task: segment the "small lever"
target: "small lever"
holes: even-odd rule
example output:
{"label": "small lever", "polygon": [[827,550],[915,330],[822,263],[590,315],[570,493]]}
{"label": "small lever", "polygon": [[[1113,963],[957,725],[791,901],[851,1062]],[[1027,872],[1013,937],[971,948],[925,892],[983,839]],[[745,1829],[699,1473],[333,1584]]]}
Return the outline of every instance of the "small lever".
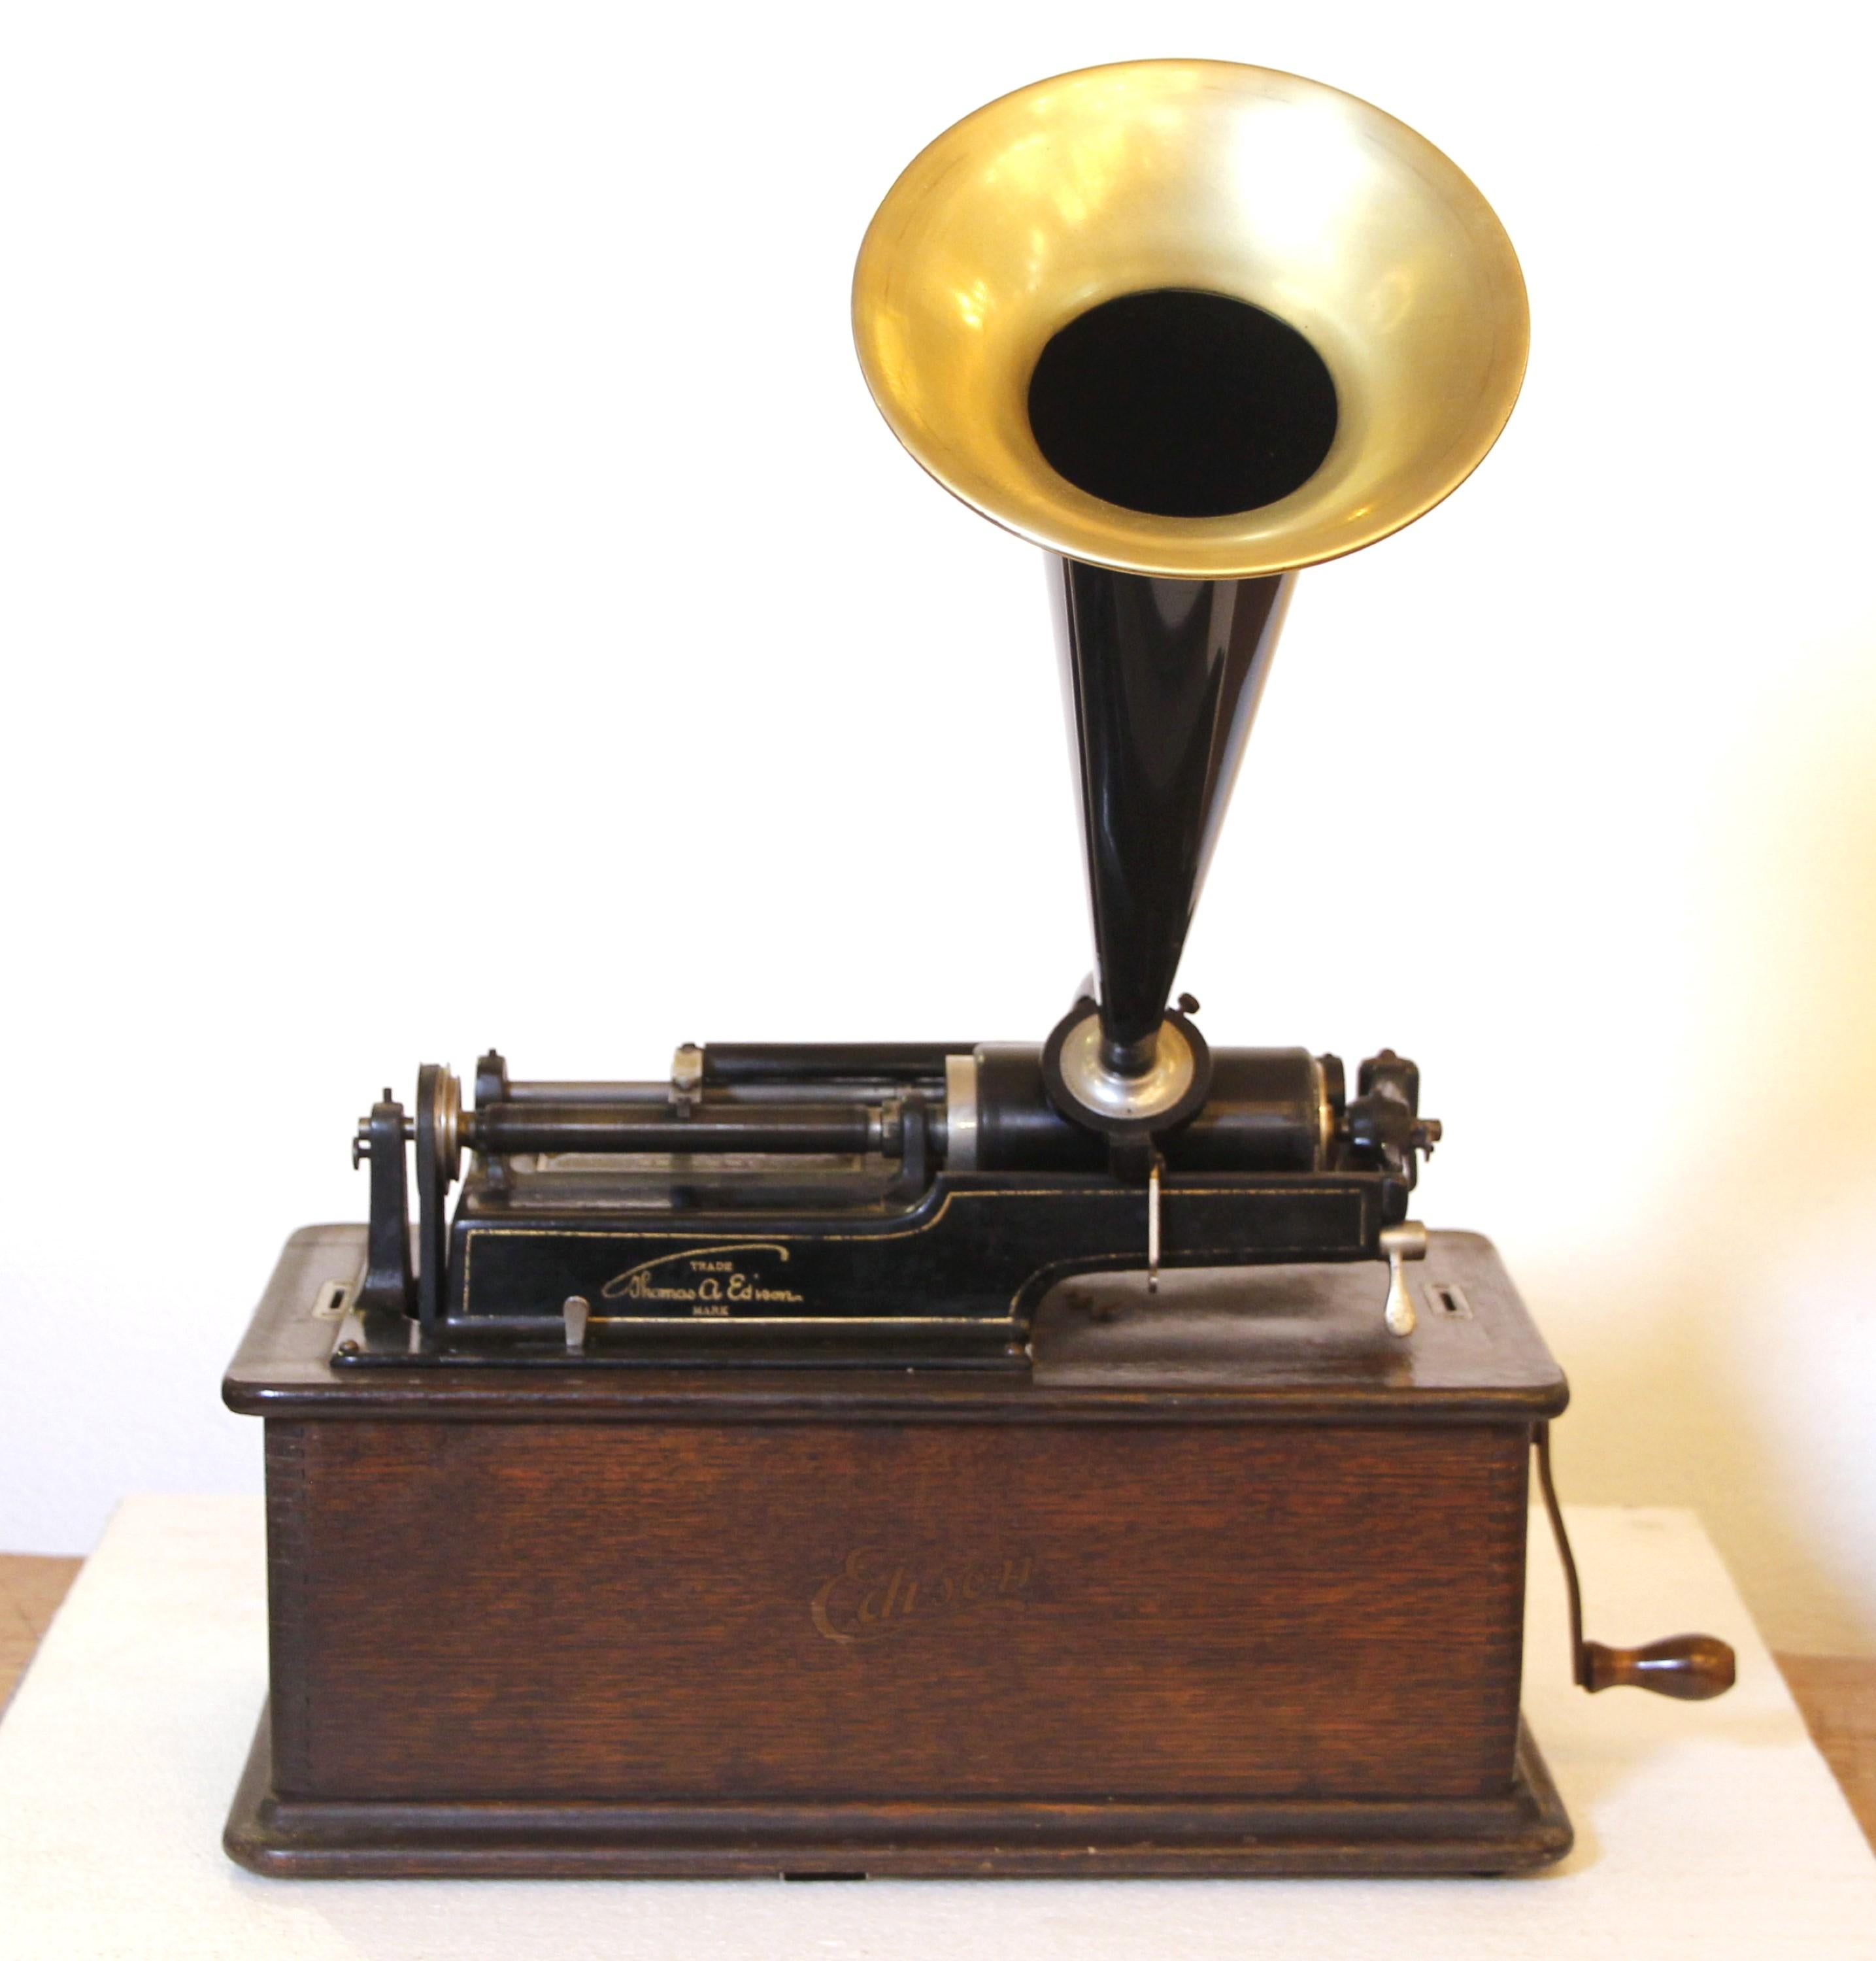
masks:
{"label": "small lever", "polygon": [[1405,1261],[1423,1260],[1428,1253],[1428,1235],[1424,1225],[1412,1221],[1383,1229],[1379,1236],[1380,1248],[1389,1260],[1389,1278],[1384,1312],[1385,1323],[1390,1333],[1402,1338],[1412,1334],[1416,1325],[1416,1315],[1404,1271]]}
{"label": "small lever", "polygon": [[671,1105],[681,1116],[689,1117],[703,1096],[704,1057],[703,1048],[694,1042],[684,1042],[674,1051],[668,1092]]}
{"label": "small lever", "polygon": [[1731,1646],[1713,1636],[1698,1634],[1675,1635],[1633,1648],[1614,1647],[1584,1639],[1579,1579],[1555,1487],[1549,1452],[1549,1424],[1540,1422],[1533,1433],[1541,1492],[1563,1567],[1569,1606],[1573,1678],[1578,1685],[1591,1694],[1613,1687],[1633,1686],[1683,1701],[1704,1701],[1724,1694],[1735,1685],[1737,1660]]}
{"label": "small lever", "polygon": [[1161,1158],[1156,1149],[1152,1152],[1148,1181],[1147,1242],[1147,1287],[1150,1294],[1158,1292],[1160,1250]]}

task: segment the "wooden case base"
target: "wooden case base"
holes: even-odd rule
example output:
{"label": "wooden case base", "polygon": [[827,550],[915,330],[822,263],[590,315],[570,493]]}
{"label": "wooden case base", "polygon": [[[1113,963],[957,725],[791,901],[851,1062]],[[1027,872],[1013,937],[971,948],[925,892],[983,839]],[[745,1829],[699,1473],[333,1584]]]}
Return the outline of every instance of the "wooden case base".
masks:
{"label": "wooden case base", "polygon": [[1532,1427],[1562,1410],[1565,1386],[1489,1247],[1471,1235],[1439,1234],[1415,1282],[1421,1329],[1402,1342],[1381,1327],[1384,1273],[1359,1265],[1172,1275],[1154,1297],[1131,1275],[1093,1276],[1058,1288],[1037,1320],[1030,1373],[778,1369],[333,1371],[317,1302],[357,1267],[362,1234],[325,1227],[295,1236],[225,1386],[230,1405],[266,1420],[272,1698],[226,1833],[230,1855],[257,1872],[292,1876],[1182,1875],[1494,1873],[1544,1865],[1568,1848],[1570,1826],[1518,1712]]}
{"label": "wooden case base", "polygon": [[269,1720],[265,1711],[224,1833],[228,1854],[249,1870],[278,1877],[732,1878],[1278,1877],[1496,1875],[1546,1866],[1570,1849],[1572,1829],[1534,1740],[1522,1724],[1513,1783],[1501,1798],[1471,1801],[1295,1800],[1261,1802],[773,1803],[430,1803],[281,1800],[272,1793]]}

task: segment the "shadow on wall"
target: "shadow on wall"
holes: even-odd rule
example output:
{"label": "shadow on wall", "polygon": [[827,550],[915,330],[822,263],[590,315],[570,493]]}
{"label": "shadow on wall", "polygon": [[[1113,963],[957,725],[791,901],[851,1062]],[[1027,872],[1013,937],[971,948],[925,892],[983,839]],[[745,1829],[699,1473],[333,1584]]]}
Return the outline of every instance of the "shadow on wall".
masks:
{"label": "shadow on wall", "polygon": [[[1622,1283],[1566,1357],[1578,1399],[1558,1438],[1560,1477],[1574,1498],[1690,1503],[1699,1508],[1775,1648],[1876,1653],[1876,654],[1842,660],[1769,712],[1723,773],[1705,877],[1689,898],[1699,921],[1700,997],[1686,1003],[1687,1051],[1640,1092],[1678,1094],[1690,1104],[1670,1127],[1678,1144],[1644,1256],[1622,1261]],[[1624,1641],[1667,1631],[1610,1629],[1600,1637]]]}

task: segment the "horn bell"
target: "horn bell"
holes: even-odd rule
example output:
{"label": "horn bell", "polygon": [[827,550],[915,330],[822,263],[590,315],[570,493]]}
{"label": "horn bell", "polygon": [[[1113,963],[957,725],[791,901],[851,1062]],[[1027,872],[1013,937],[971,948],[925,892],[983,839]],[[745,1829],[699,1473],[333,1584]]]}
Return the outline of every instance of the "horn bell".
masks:
{"label": "horn bell", "polygon": [[1267,578],[1363,548],[1413,521],[1456,489],[1488,451],[1514,404],[1528,350],[1528,308],[1515,253],[1490,206],[1456,164],[1407,126],[1357,97],[1290,74],[1224,62],[1157,59],[1088,69],[1023,88],[968,116],[928,145],[896,180],[865,234],[854,277],[852,319],[865,379],[894,433],[935,479],[989,518],[1047,550],[1087,564],[1160,578]]}

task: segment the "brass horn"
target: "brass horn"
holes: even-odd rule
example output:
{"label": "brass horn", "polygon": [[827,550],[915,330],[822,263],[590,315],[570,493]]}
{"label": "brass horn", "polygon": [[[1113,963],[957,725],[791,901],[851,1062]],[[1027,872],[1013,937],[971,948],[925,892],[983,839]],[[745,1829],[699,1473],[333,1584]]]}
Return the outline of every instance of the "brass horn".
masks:
{"label": "brass horn", "polygon": [[920,151],[885,196],[862,243],[852,294],[855,340],[868,386],[895,435],[937,481],[984,515],[1054,554],[1095,930],[1098,1005],[1082,1003],[1051,1041],[1051,1089],[1077,1118],[1118,1136],[1179,1122],[1204,1095],[1204,1045],[1166,1001],[1295,570],[1366,547],[1420,517],[1460,484],[1490,449],[1514,404],[1529,345],[1526,294],[1513,247],[1483,196],[1448,158],[1407,126],[1359,99],[1293,75],[1220,62],[1158,59],[1085,69],[1023,88],[965,117]]}

